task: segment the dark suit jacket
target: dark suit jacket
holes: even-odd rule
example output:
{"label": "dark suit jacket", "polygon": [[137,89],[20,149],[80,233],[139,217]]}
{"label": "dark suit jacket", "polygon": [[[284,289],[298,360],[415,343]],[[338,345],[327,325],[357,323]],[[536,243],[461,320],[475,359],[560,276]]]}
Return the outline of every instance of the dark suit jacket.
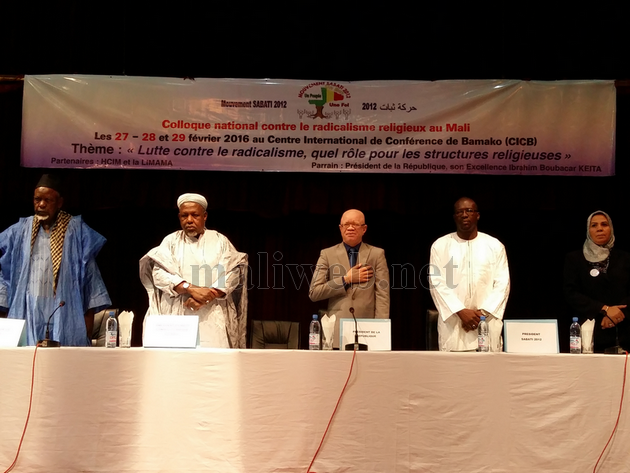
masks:
{"label": "dark suit jacket", "polygon": [[348,255],[343,243],[322,250],[310,286],[309,296],[312,301],[318,301],[328,299],[328,315],[336,314],[336,321],[334,339],[334,346],[338,348],[339,338],[339,318],[352,318],[349,308],[354,306],[356,318],[389,318],[389,272],[385,256],[384,250],[367,244],[363,242],[359,250],[358,263],[371,266],[374,270],[374,277],[364,284],[355,284],[347,288],[344,287],[342,278],[350,268]]}
{"label": "dark suit jacket", "polygon": [[[587,319],[595,318],[594,336],[594,347],[596,352],[602,352],[606,348],[616,345],[616,329],[610,329],[602,330],[601,325],[603,314],[600,309],[605,305],[630,305],[630,253],[612,248],[610,254],[609,265],[606,273],[601,273],[595,277],[590,275],[591,267],[584,257],[582,250],[570,253],[566,256],[564,271],[564,292],[565,298],[572,310],[574,316],[578,317],[580,324]],[[619,338],[620,343],[627,351],[630,347],[630,322],[627,318],[629,313],[627,308],[623,310],[626,319],[618,324]]]}

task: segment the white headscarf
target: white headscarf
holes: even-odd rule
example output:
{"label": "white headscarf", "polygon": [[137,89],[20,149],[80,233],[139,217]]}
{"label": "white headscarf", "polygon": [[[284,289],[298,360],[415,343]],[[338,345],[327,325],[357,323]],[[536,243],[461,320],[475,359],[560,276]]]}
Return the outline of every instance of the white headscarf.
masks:
{"label": "white headscarf", "polygon": [[191,193],[187,193],[182,195],[177,199],[177,203],[178,209],[184,202],[191,202],[196,203],[202,206],[205,211],[208,205],[206,198],[199,194]]}
{"label": "white headscarf", "polygon": [[[609,257],[610,250],[614,245],[615,237],[612,222],[608,214],[602,211],[597,211],[588,216],[587,223],[586,239],[583,246],[583,253],[586,260],[593,263],[604,261]],[[601,246],[596,244],[591,238],[589,228],[590,230],[591,220],[596,215],[602,215],[606,217],[610,228],[611,234],[609,241],[605,244]]]}

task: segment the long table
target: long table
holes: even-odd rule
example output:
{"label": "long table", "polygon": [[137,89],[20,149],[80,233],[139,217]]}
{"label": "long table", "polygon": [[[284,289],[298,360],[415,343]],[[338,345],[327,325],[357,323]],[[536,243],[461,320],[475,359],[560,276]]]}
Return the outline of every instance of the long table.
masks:
{"label": "long table", "polygon": [[[271,350],[185,350],[78,348],[39,349],[36,355],[32,412],[15,472],[283,472],[306,472],[320,441],[349,372],[353,352],[319,352]],[[501,353],[359,352],[345,394],[311,471],[316,472],[582,472],[591,471],[614,426],[619,408],[625,357],[605,355],[521,355]],[[33,348],[0,349],[0,472],[13,461],[28,410]],[[630,404],[627,400],[614,438],[598,472],[630,471]]]}

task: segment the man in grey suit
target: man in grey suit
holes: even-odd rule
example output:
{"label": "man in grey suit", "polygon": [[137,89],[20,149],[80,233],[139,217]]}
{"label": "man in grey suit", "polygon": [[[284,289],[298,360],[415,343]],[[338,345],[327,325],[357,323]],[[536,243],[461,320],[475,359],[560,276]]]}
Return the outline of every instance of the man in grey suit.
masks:
{"label": "man in grey suit", "polygon": [[336,321],[334,339],[334,348],[339,346],[339,318],[352,318],[349,308],[353,307],[356,318],[389,318],[389,273],[384,250],[362,242],[367,227],[363,213],[358,210],[352,209],[343,213],[339,227],[343,242],[332,247],[322,250],[310,286],[309,297],[313,302],[328,299],[328,315],[336,314]]}

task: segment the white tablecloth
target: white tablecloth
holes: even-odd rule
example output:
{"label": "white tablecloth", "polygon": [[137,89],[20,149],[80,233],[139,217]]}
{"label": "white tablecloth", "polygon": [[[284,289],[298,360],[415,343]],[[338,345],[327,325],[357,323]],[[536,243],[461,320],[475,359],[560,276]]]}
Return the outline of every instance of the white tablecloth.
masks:
{"label": "white tablecloth", "polygon": [[[353,353],[261,350],[162,350],[83,348],[38,349],[32,414],[15,472],[305,472],[323,433],[346,378]],[[614,426],[619,406],[625,356],[583,355],[532,355],[421,352],[359,352],[348,388],[312,472],[582,472],[591,471]],[[0,472],[12,463],[27,414],[33,348],[0,349]],[[630,472],[630,403],[628,399],[615,437],[599,472]]]}

